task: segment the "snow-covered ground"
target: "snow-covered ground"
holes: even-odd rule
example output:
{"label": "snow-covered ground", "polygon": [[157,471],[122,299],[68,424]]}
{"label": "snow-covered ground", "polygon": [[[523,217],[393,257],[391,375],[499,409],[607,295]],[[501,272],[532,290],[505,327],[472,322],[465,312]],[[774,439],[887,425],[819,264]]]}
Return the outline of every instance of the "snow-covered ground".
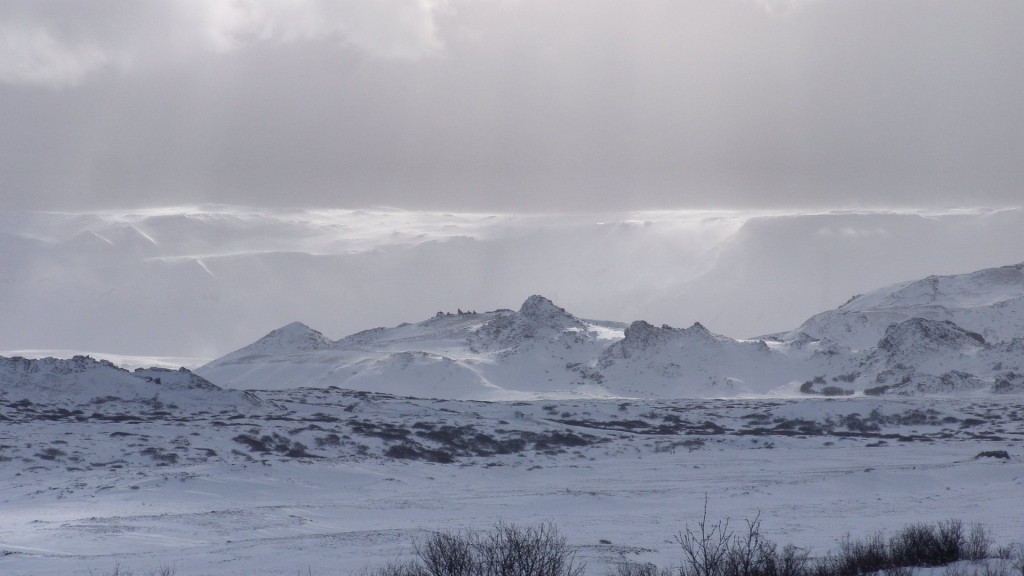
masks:
{"label": "snow-covered ground", "polygon": [[[22,403],[9,394],[0,407],[0,573],[12,576],[89,576],[110,573],[118,565],[141,574],[168,565],[179,575],[348,574],[410,554],[413,540],[434,529],[489,528],[499,521],[520,523],[555,522],[588,565],[588,574],[602,574],[623,558],[669,565],[682,558],[672,536],[697,520],[707,498],[711,517],[741,519],[761,513],[765,535],[779,543],[793,542],[822,555],[845,535],[897,529],[908,523],[956,518],[986,524],[1003,544],[1024,539],[1024,402],[1017,398],[930,397],[895,399],[576,400],[490,403],[404,399],[332,388],[258,392],[259,404],[189,403],[167,392],[164,402],[108,399],[68,408],[57,400]],[[992,450],[1007,450],[1010,459],[975,456]]]}

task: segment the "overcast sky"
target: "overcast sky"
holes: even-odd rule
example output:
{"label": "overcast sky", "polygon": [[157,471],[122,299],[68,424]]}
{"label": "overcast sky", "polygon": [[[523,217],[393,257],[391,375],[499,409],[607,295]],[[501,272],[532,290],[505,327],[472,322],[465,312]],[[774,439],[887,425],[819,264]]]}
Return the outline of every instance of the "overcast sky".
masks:
{"label": "overcast sky", "polygon": [[1024,195],[1024,2],[1017,0],[169,0],[5,0],[0,7],[0,209],[65,209],[213,202],[253,205],[340,206],[392,205],[411,208],[531,211],[696,207],[1017,205]]}

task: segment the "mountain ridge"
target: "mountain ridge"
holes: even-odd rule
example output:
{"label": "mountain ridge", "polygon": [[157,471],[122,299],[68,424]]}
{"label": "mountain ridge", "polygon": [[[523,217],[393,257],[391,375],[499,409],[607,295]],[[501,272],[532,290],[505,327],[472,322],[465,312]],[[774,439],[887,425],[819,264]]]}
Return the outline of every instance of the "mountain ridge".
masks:
{"label": "mountain ridge", "polygon": [[235,403],[234,391],[326,387],[455,400],[516,400],[536,398],[691,398],[825,394],[1013,393],[1024,386],[1024,263],[949,276],[933,276],[880,288],[857,296],[837,308],[816,314],[792,331],[741,340],[714,333],[698,321],[684,329],[637,320],[629,324],[581,319],[542,295],[529,295],[517,309],[503,308],[485,312],[440,312],[424,321],[365,330],[333,341],[301,321],[289,323],[245,346],[191,371],[150,368],[128,372],[109,362],[78,356],[68,360],[0,358],[0,394],[65,393],[85,402],[105,395],[137,399],[172,393],[195,394],[206,392]]}
{"label": "mountain ridge", "polygon": [[[855,297],[838,308],[817,314],[792,331],[750,339],[736,339],[713,333],[699,322],[682,329],[638,320],[628,324],[583,320],[539,294],[528,297],[517,310],[441,313],[421,322],[367,330],[331,342],[311,328],[289,324],[250,345],[199,368],[196,372],[229,388],[285,388],[303,384],[445,398],[487,400],[532,397],[698,397],[814,393],[827,388],[832,392],[909,394],[921,391],[974,391],[990,389],[998,382],[1015,382],[1024,366],[1013,345],[1024,332],[1024,263],[950,276],[934,276],[888,286]],[[306,335],[297,348],[294,339],[270,338],[284,329]],[[260,342],[265,344],[258,354],[238,355]],[[265,345],[278,342],[276,351]]]}

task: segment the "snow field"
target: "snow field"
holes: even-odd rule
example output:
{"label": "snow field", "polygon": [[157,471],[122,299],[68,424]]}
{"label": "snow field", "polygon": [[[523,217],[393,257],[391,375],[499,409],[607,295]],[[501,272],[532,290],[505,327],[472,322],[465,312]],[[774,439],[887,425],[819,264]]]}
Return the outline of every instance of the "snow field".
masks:
{"label": "snow field", "polygon": [[[1024,540],[1023,405],[1018,401],[992,402],[959,398],[804,400],[641,401],[601,400],[485,403],[404,399],[336,390],[301,390],[257,393],[265,402],[232,420],[223,414],[149,417],[146,423],[50,420],[5,406],[0,431],[5,459],[0,478],[0,573],[16,576],[83,576],[109,573],[117,563],[138,573],[171,565],[178,575],[348,574],[411,554],[413,540],[433,529],[488,529],[499,521],[527,524],[554,521],[588,565],[588,574],[603,574],[622,558],[671,565],[681,558],[673,536],[700,516],[706,495],[711,517],[740,521],[760,513],[765,536],[779,544],[794,543],[822,555],[847,533],[857,537],[881,529],[891,532],[909,523],[950,519],[984,523],[1004,543]],[[520,433],[570,432],[588,440],[580,445],[538,444],[504,454],[458,454],[459,435],[446,444],[429,440],[446,425],[501,439]],[[259,452],[233,439],[242,432],[302,441],[312,456],[289,457],[279,452]],[[388,447],[401,443],[451,451],[453,463],[385,457]],[[975,458],[981,451],[1008,450],[1011,459]],[[316,443],[332,431],[341,437],[338,445]],[[64,452],[50,460],[38,456],[48,446]],[[676,431],[652,432],[666,423]],[[178,454],[174,463],[160,455]]]}

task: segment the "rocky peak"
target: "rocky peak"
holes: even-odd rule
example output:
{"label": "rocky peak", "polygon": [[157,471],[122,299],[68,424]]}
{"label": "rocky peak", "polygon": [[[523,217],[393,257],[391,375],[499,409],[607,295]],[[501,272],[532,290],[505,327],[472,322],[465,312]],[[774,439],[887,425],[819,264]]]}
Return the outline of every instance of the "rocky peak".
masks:
{"label": "rocky peak", "polygon": [[524,317],[533,320],[544,320],[561,317],[573,317],[566,310],[554,304],[551,300],[539,295],[532,295],[524,301],[519,310],[519,314]]}
{"label": "rocky peak", "polygon": [[689,335],[709,339],[713,339],[714,335],[705,327],[699,322],[695,322],[690,328],[682,331]]}
{"label": "rocky peak", "polygon": [[678,331],[665,324],[659,328],[643,320],[639,320],[632,323],[625,329],[623,342],[627,344],[631,348],[644,348],[656,343],[667,341],[674,337]]}
{"label": "rocky peak", "polygon": [[921,318],[912,318],[900,323],[891,325],[886,329],[885,336],[878,342],[878,348],[892,353],[914,351],[959,351],[984,348],[986,342],[981,335],[964,329],[949,320],[938,321]]}
{"label": "rocky peak", "polygon": [[566,344],[587,339],[587,326],[577,318],[543,296],[535,295],[528,298],[516,313],[499,315],[482,326],[475,332],[473,345],[477,347],[490,348],[497,346],[505,348],[517,349],[528,341],[543,341],[562,340]]}

